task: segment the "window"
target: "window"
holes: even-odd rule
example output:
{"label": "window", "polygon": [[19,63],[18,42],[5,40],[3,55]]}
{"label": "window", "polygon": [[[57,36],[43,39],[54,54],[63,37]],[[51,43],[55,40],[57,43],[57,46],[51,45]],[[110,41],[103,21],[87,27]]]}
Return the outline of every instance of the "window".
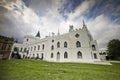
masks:
{"label": "window", "polygon": [[66,51],[64,54],[64,58],[68,58],[68,55]]}
{"label": "window", "polygon": [[54,50],[54,46],[52,44],[51,49],[52,50]]}
{"label": "window", "polygon": [[38,53],[36,58],[39,59],[39,55]]}
{"label": "window", "polygon": [[41,60],[43,60],[44,56],[43,52],[41,55]]}
{"label": "window", "polygon": [[94,55],[94,59],[97,59],[97,54],[96,53],[92,54]]}
{"label": "window", "polygon": [[54,42],[54,40],[51,41]]}
{"label": "window", "polygon": [[96,49],[95,45],[92,45],[92,50],[95,51]]}
{"label": "window", "polygon": [[24,52],[27,52],[27,48],[24,48]]}
{"label": "window", "polygon": [[76,43],[76,47],[81,47],[81,44],[78,40]]}
{"label": "window", "polygon": [[53,58],[53,53],[51,53],[51,58]]}
{"label": "window", "polygon": [[78,32],[75,36],[77,39],[79,36]]}
{"label": "window", "polygon": [[40,45],[38,45],[38,50],[40,50]]}
{"label": "window", "polygon": [[43,43],[42,48],[44,51],[44,45]]}
{"label": "window", "polygon": [[77,54],[77,58],[80,59],[78,58],[82,58],[82,53],[79,51]]}
{"label": "window", "polygon": [[60,54],[61,53],[57,52],[57,61],[61,60],[60,59]]}
{"label": "window", "polygon": [[64,42],[64,47],[67,48],[67,42]]}
{"label": "window", "polygon": [[22,47],[20,51],[22,52],[22,48],[23,49]]}
{"label": "window", "polygon": [[60,48],[60,42],[57,43],[57,48]]}

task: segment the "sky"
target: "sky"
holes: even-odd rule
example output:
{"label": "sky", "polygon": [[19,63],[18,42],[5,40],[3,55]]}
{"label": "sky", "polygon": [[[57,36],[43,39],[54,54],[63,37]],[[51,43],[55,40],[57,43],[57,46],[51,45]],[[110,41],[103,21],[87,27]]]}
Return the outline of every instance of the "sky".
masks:
{"label": "sky", "polygon": [[84,27],[83,26],[83,22],[82,21],[84,20],[87,27],[90,32],[95,40],[97,40],[99,49],[101,50],[105,50],[109,41],[109,40],[116,39],[120,39],[120,0],[0,0],[0,35],[16,38],[19,42],[22,42],[25,35],[31,35],[35,36],[39,30],[42,38],[43,38],[53,32],[56,34],[57,34],[59,28],[59,32],[62,34],[67,33],[69,29],[69,25],[73,25],[75,29]]}

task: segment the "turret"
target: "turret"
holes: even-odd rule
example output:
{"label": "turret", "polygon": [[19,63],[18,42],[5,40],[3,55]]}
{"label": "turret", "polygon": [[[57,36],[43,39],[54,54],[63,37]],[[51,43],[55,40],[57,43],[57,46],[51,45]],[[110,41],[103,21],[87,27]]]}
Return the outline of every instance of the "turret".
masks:
{"label": "turret", "polygon": [[58,35],[60,35],[59,28],[58,29]]}
{"label": "turret", "polygon": [[87,26],[86,27],[85,23],[83,19],[83,28],[81,29],[88,31]]}
{"label": "turret", "polygon": [[83,26],[82,30],[86,32],[87,32],[89,38],[92,42],[93,39],[91,35],[91,34],[87,28],[86,24],[85,23],[83,19]]}
{"label": "turret", "polygon": [[69,28],[69,32],[73,31],[74,29],[73,25],[70,25]]}
{"label": "turret", "polygon": [[35,37],[39,37],[40,39],[40,33],[39,30]]}

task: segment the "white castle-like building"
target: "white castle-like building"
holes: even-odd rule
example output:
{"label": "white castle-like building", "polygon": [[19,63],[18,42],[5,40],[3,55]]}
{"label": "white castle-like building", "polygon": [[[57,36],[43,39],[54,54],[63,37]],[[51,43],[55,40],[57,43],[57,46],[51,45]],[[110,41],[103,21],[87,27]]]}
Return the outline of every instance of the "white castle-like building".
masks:
{"label": "white castle-like building", "polygon": [[52,35],[53,36],[48,36],[44,38],[41,39],[40,36],[40,32],[38,32],[36,36],[26,35],[22,44],[18,43],[15,43],[13,46],[13,50],[11,51],[14,51],[16,47],[18,49],[18,53],[20,54],[22,58],[33,59],[39,59],[47,61],[56,62],[90,62],[101,61],[100,58],[98,46],[96,40],[94,40],[92,36],[88,30],[86,25],[85,24],[83,20],[83,26],[81,30],[81,28],[74,30],[74,28],[71,24],[69,27],[69,32],[64,34],[60,35],[59,30],[57,35],[56,36],[53,32]]}

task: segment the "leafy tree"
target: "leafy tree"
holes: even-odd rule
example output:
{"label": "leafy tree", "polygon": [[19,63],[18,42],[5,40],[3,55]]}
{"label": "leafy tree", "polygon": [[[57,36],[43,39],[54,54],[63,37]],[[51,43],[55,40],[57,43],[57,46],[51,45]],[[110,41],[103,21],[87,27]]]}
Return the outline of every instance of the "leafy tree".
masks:
{"label": "leafy tree", "polygon": [[107,52],[109,57],[113,59],[119,59],[120,61],[120,40],[116,39],[112,39],[114,40],[110,40],[107,46]]}

